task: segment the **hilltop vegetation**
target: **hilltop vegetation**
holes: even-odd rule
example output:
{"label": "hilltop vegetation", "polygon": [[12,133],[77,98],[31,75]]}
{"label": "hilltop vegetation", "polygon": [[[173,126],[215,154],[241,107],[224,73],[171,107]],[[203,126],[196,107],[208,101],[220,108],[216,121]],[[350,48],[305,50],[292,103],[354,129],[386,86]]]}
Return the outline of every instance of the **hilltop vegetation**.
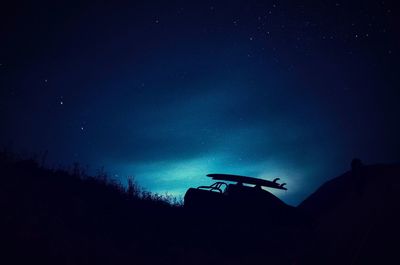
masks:
{"label": "hilltop vegetation", "polygon": [[0,188],[0,200],[2,215],[0,227],[7,246],[8,259],[17,263],[23,263],[34,260],[44,263],[69,264],[86,264],[87,262],[99,264],[117,264],[127,259],[127,255],[134,253],[140,253],[147,258],[142,249],[149,249],[148,245],[153,245],[157,237],[157,244],[170,245],[171,237],[166,235],[167,228],[178,221],[173,219],[179,210],[180,205],[174,205],[172,201],[164,197],[145,192],[133,182],[126,188],[110,180],[104,175],[95,177],[87,176],[76,166],[72,173],[64,170],[51,170],[40,167],[36,161],[15,159],[11,154],[2,153],[0,160],[1,183]]}

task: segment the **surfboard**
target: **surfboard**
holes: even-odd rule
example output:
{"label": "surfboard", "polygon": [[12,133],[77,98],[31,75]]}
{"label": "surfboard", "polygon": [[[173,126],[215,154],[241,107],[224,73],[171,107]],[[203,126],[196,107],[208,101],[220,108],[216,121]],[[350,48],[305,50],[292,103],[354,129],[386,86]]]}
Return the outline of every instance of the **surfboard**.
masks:
{"label": "surfboard", "polygon": [[212,178],[214,180],[230,181],[235,182],[249,184],[262,186],[272,188],[284,190],[287,190],[287,188],[283,186],[287,185],[284,183],[280,184],[276,182],[280,179],[278,178],[274,179],[276,180],[271,181],[252,177],[236,175],[228,174],[208,174],[207,176]]}

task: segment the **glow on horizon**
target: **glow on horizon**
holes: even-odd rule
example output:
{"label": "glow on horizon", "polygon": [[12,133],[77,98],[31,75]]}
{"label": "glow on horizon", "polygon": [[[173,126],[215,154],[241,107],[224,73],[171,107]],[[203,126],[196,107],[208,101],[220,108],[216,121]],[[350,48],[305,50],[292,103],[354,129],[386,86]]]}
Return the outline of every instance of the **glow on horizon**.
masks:
{"label": "glow on horizon", "polygon": [[[210,173],[222,173],[251,176],[268,180],[272,180],[278,177],[280,178],[279,183],[287,183],[287,191],[264,188],[284,201],[294,201],[289,197],[303,189],[301,184],[304,176],[296,171],[281,163],[275,161],[254,163],[246,163],[242,161],[234,161],[235,159],[228,155],[220,154],[217,156],[215,155],[211,158],[206,156],[192,159],[175,161],[161,161],[150,163],[127,165],[122,165],[118,167],[126,175],[133,175],[140,186],[149,191],[157,193],[162,195],[166,194],[174,196],[178,198],[182,198],[188,188],[212,184],[213,180],[205,176]],[[222,165],[229,165],[228,168]]]}

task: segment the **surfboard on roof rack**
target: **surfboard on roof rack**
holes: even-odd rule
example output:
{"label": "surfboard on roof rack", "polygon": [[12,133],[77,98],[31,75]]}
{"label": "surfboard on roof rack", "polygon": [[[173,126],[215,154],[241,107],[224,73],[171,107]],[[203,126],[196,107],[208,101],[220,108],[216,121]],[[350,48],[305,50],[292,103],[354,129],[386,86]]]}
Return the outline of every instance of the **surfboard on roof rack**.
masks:
{"label": "surfboard on roof rack", "polygon": [[278,181],[281,178],[276,178],[272,181],[252,177],[236,175],[228,174],[208,174],[207,176],[212,178],[214,180],[218,180],[235,182],[243,184],[251,184],[253,185],[265,187],[279,189],[283,190],[287,190],[286,186],[285,188],[286,183],[279,184]]}

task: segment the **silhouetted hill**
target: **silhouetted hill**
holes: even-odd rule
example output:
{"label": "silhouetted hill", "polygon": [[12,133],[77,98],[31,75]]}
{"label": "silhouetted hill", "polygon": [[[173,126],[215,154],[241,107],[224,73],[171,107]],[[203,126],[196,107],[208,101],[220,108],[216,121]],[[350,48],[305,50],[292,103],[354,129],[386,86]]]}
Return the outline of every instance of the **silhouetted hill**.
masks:
{"label": "silhouetted hill", "polygon": [[300,204],[298,208],[312,215],[315,221],[315,228],[310,241],[305,247],[304,264],[388,264],[397,260],[397,242],[400,236],[399,229],[400,220],[399,216],[400,172],[400,165],[381,165],[360,166],[359,169],[353,170],[327,182]]}
{"label": "silhouetted hill", "polygon": [[[155,195],[141,193],[138,187],[133,185],[127,190],[101,176],[96,178],[83,175],[76,169],[74,175],[62,170],[50,170],[41,168],[34,160],[16,160],[7,155],[2,154],[0,161],[1,184],[0,189],[0,206],[2,214],[0,226],[3,242],[7,242],[5,249],[8,255],[0,257],[8,259],[7,263],[0,264],[22,264],[34,261],[46,264],[116,264],[128,261],[126,255],[149,249],[148,245],[152,245],[157,237],[157,244],[169,245],[173,238],[166,236],[167,227],[176,222],[173,218],[179,216],[174,214],[178,207],[173,206]],[[141,256],[136,258],[136,262],[146,259],[149,253],[142,252]]]}
{"label": "silhouetted hill", "polygon": [[[397,253],[395,248],[398,237],[398,195],[400,190],[399,179],[400,167],[396,165],[385,165],[363,166],[353,172],[349,172],[324,184],[296,209],[284,207],[290,214],[275,215],[267,208],[260,206],[246,208],[230,209],[229,214],[223,210],[205,208],[200,211],[191,211],[153,194],[144,192],[132,182],[127,189],[103,176],[89,177],[77,166],[72,171],[44,169],[33,160],[16,159],[10,154],[0,152],[0,207],[1,211],[0,230],[2,241],[6,243],[2,248],[0,264],[193,264],[382,264],[394,258]],[[308,215],[313,222],[308,223],[304,217]]]}
{"label": "silhouetted hill", "polygon": [[87,176],[77,167],[69,173],[63,170],[51,170],[40,167],[34,160],[17,160],[6,154],[1,154],[0,161],[1,184],[0,189],[0,204],[2,215],[0,226],[3,241],[7,243],[0,258],[7,261],[0,264],[24,264],[29,263],[44,264],[155,264],[260,264],[267,260],[272,264],[288,264],[292,258],[298,240],[302,238],[303,228],[284,220],[272,222],[273,216],[268,216],[268,212],[258,209],[266,219],[256,219],[249,210],[246,214],[240,211],[228,216],[215,211],[190,212],[178,205],[173,205],[157,196],[141,192],[139,187],[132,185],[127,190],[102,176],[93,177]]}

